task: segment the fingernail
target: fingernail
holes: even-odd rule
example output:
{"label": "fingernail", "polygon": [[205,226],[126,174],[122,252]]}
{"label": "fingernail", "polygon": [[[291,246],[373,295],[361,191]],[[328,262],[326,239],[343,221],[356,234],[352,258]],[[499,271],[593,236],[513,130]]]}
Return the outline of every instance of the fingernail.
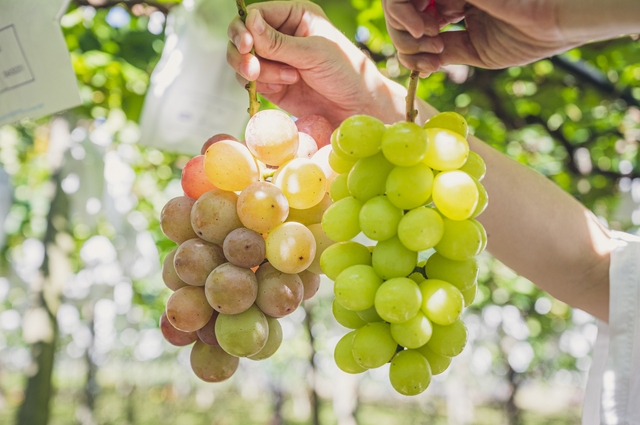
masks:
{"label": "fingernail", "polygon": [[257,16],[254,21],[254,29],[257,35],[263,34],[266,28],[266,24],[264,20],[259,12],[256,12]]}
{"label": "fingernail", "polygon": [[283,81],[292,83],[296,81],[297,77],[297,73],[298,72],[293,69],[289,68],[286,68],[281,70],[280,74]]}

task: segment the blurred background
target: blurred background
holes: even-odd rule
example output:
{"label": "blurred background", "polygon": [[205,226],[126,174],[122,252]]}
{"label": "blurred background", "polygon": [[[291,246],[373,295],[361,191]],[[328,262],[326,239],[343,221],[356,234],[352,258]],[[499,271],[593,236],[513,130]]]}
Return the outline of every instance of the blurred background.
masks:
{"label": "blurred background", "polygon": [[[487,255],[481,256],[480,292],[465,317],[471,339],[463,354],[418,397],[398,396],[388,382],[386,367],[354,377],[337,370],[331,354],[343,331],[331,316],[332,286],[327,280],[318,295],[282,321],[285,339],[278,353],[264,362],[243,361],[233,379],[221,384],[200,383],[189,370],[189,349],[174,348],[164,341],[157,325],[169,292],[159,276],[161,260],[175,246],[161,234],[158,221],[161,208],[171,198],[182,194],[179,180],[182,167],[210,135],[220,132],[239,134],[248,117],[246,96],[225,64],[226,25],[236,12],[233,0],[138,1],[73,0],[60,20],[84,104],[58,115],[0,126],[0,423],[21,425],[274,424],[577,424],[596,331],[594,318],[555,300]],[[453,65],[421,82],[418,94],[441,110],[454,110],[466,117],[475,135],[522,163],[544,174],[595,212],[609,227],[634,232],[640,224],[640,45],[636,36],[593,44],[528,66],[492,71]],[[385,28],[380,0],[317,0],[336,25],[375,60],[382,72],[405,85],[409,73],[399,65]]]}

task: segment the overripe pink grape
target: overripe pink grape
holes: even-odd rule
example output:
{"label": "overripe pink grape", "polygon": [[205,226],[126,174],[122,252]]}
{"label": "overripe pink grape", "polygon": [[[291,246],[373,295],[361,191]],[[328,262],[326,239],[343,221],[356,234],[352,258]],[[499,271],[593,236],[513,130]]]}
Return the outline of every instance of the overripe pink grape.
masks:
{"label": "overripe pink grape", "polygon": [[210,319],[205,326],[200,329],[196,332],[198,340],[199,339],[203,342],[208,345],[219,346],[215,332],[215,323],[219,314],[214,308],[213,314]]}
{"label": "overripe pink grape", "polygon": [[256,304],[266,315],[277,318],[285,316],[293,312],[299,306],[303,299],[304,293],[304,288],[301,278],[296,274],[292,274],[284,273],[278,270],[269,263],[262,264],[256,273],[258,281],[258,295],[256,300]]}
{"label": "overripe pink grape", "polygon": [[176,272],[181,279],[190,285],[199,286],[204,286],[206,279],[213,270],[221,264],[227,261],[220,246],[209,243],[199,238],[195,238],[184,242],[177,250],[174,260],[174,265]]}
{"label": "overripe pink grape", "polygon": [[224,255],[229,262],[239,267],[248,268],[252,268],[260,265],[264,260],[266,255],[264,239],[261,234],[246,228],[237,228],[228,234],[223,243],[223,247]]}

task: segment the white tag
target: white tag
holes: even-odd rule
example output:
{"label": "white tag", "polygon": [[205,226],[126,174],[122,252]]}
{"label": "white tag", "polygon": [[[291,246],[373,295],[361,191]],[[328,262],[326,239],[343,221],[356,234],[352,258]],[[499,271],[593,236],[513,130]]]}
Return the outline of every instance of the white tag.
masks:
{"label": "white tag", "polygon": [[21,0],[19,1],[3,1],[0,5],[0,125],[12,123],[24,118],[37,118],[76,106],[81,103],[75,75],[64,38],[59,23],[59,17],[66,8],[69,0]]}
{"label": "white tag", "polygon": [[162,56],[151,77],[151,83],[145,99],[141,122],[141,143],[153,147],[194,155],[199,153],[202,145],[208,138],[217,133],[226,133],[241,138],[249,117],[247,110],[249,103],[248,94],[235,79],[235,73],[226,61],[226,51],[228,40],[226,33],[227,27],[237,12],[233,2],[216,0],[188,0],[172,9],[168,20],[165,45]]}

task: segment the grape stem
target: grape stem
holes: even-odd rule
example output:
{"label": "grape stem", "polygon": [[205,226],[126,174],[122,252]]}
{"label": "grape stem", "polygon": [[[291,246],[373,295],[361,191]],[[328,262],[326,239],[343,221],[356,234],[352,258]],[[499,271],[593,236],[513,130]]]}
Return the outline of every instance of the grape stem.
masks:
{"label": "grape stem", "polygon": [[[250,81],[245,85],[245,89],[249,92],[249,105],[248,112],[251,117],[257,113],[260,107],[260,103],[258,99],[256,85],[256,81]],[[236,0],[236,4],[239,15],[243,23],[246,23],[247,11],[246,6],[244,0]],[[255,54],[253,47],[251,50],[251,54]]]}
{"label": "grape stem", "polygon": [[418,112],[415,107],[415,100],[419,78],[419,71],[413,71],[411,73],[407,92],[406,101],[406,122],[415,122]]}

